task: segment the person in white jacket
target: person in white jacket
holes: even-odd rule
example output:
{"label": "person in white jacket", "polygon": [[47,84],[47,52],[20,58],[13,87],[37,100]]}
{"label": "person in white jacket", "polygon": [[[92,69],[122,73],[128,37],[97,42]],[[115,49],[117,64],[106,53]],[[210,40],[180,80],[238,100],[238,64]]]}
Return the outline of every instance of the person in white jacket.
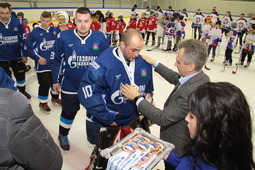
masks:
{"label": "person in white jacket", "polygon": [[212,30],[210,30],[207,38],[206,43],[208,46],[208,57],[210,54],[211,48],[212,50],[212,57],[210,61],[214,61],[216,53],[216,47],[218,46],[219,49],[219,46],[222,40],[222,32],[220,28],[221,22],[219,19],[215,24],[213,28],[210,29]]}

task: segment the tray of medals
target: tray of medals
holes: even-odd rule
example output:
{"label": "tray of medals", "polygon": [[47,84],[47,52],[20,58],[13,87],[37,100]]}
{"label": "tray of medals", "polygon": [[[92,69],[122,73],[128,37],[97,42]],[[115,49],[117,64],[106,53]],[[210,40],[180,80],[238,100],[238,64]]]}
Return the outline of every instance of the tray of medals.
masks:
{"label": "tray of medals", "polygon": [[100,151],[100,155],[105,158],[108,159],[107,170],[142,170],[144,169],[149,170],[156,166],[158,163],[167,153],[175,148],[173,144],[162,140],[158,138],[147,132],[141,128],[136,128],[132,133],[127,136],[117,143],[108,148],[104,149]]}

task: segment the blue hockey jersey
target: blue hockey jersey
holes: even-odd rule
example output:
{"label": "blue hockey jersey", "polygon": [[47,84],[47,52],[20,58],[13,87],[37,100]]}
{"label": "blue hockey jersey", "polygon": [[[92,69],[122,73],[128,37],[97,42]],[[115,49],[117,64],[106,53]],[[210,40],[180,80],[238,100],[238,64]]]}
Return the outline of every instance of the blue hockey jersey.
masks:
{"label": "blue hockey jersey", "polygon": [[51,67],[52,71],[53,83],[59,83],[59,77],[62,70],[63,72],[63,77],[61,83],[61,89],[63,93],[70,94],[76,94],[81,80],[86,69],[106,48],[108,48],[109,44],[104,34],[98,31],[90,30],[88,34],[85,39],[80,38],[78,34],[76,33],[76,29],[70,30],[63,31],[59,33],[53,47],[54,49],[50,58],[51,60]]}
{"label": "blue hockey jersey", "polygon": [[26,40],[26,38],[23,26],[20,21],[19,19],[11,17],[9,22],[6,24],[0,22],[0,60],[5,61],[17,60],[18,59],[24,56],[24,52],[23,48]]}
{"label": "blue hockey jersey", "polygon": [[53,49],[53,46],[58,33],[60,32],[60,29],[56,27],[50,27],[47,29],[45,29],[41,27],[36,27],[38,28],[33,29],[31,33],[29,34],[26,45],[27,54],[33,59],[36,61],[37,61],[42,57],[46,59],[46,65],[40,65],[38,62],[36,68],[37,72],[51,71],[50,62],[50,56]]}
{"label": "blue hockey jersey", "polygon": [[[112,47],[103,52],[100,56],[86,71],[81,82],[78,92],[78,97],[82,105],[86,108],[87,112],[87,117],[92,119],[92,121],[96,121],[101,123],[105,125],[111,125],[114,121],[118,125],[124,125],[128,123],[138,115],[136,104],[123,96],[120,89],[122,84],[132,84],[128,73],[126,68],[127,66],[120,51],[119,47]],[[154,92],[153,91],[152,69],[151,65],[144,61],[140,55],[135,59],[135,60],[131,62],[129,68],[132,66],[133,80],[138,90],[142,94]],[[118,112],[118,115],[115,113]]]}

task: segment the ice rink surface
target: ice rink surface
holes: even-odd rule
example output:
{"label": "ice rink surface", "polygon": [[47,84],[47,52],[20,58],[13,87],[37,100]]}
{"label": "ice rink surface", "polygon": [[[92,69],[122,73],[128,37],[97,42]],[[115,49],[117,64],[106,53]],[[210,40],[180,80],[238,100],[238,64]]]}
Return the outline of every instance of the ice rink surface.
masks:
{"label": "ice rink surface", "polygon": [[[255,62],[251,63],[250,67],[246,68],[240,66],[236,74],[232,74],[236,67],[235,64],[238,61],[240,54],[233,54],[233,66],[226,66],[224,73],[223,71],[223,63],[226,43],[224,37],[222,44],[221,42],[220,55],[216,57],[214,62],[210,62],[210,56],[206,65],[212,70],[202,69],[210,78],[212,82],[224,81],[232,83],[240,88],[246,96],[252,110],[252,115],[253,123],[254,125],[255,95]],[[70,151],[66,152],[61,149],[64,161],[62,170],[82,170],[89,164],[89,156],[94,146],[88,143],[86,137],[85,120],[86,111],[82,106],[76,117],[69,135],[70,145]],[[33,62],[30,58],[29,63],[32,67],[31,71],[27,72],[26,76],[27,82],[27,92],[32,95],[31,104],[35,114],[40,118],[44,125],[49,131],[58,145],[58,130],[61,107],[56,105],[53,105],[49,98],[48,104],[52,110],[50,114],[47,114],[39,110],[39,102],[37,97],[38,87],[37,77],[33,68]],[[171,92],[174,86],[165,81],[161,76],[154,72],[153,78],[154,82],[154,99],[157,107],[161,109],[163,108],[164,103]],[[150,42],[147,47],[145,45],[140,54],[148,55],[172,69],[178,71],[174,65],[177,52],[169,51],[171,52],[164,52],[160,49],[156,49],[152,51],[147,51],[147,49],[152,49]],[[152,125],[151,130],[153,135],[159,136],[159,127],[156,125]],[[191,33],[190,22],[188,22],[186,30],[186,39],[191,38]],[[162,160],[154,169],[164,170],[164,165]],[[255,146],[255,129],[253,126],[253,142]],[[236,48],[234,52],[238,51]]]}

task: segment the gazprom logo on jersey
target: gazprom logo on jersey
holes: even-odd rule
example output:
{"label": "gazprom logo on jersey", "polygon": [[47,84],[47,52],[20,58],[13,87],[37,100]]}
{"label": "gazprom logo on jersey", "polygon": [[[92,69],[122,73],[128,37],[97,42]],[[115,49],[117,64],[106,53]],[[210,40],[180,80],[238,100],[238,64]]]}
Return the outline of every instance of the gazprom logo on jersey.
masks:
{"label": "gazprom logo on jersey", "polygon": [[90,65],[91,65],[91,63],[98,57],[96,56],[77,56],[76,52],[74,50],[71,56],[70,55],[68,59],[68,63],[70,67],[71,68],[82,67],[86,67]]}
{"label": "gazprom logo on jersey", "polygon": [[141,68],[141,77],[146,77],[147,75],[147,69],[145,68]]}
{"label": "gazprom logo on jersey", "polygon": [[55,40],[46,41],[45,37],[42,42],[40,44],[40,50],[43,51],[49,50],[52,49],[54,44]]}
{"label": "gazprom logo on jersey", "polygon": [[99,50],[99,43],[94,43],[93,46],[93,50]]}
{"label": "gazprom logo on jersey", "polygon": [[18,42],[18,35],[12,36],[3,36],[0,32],[0,45],[7,45],[11,44],[12,45],[13,44],[17,44]]}
{"label": "gazprom logo on jersey", "polygon": [[[123,96],[121,90],[118,90],[114,92],[111,96],[111,100],[112,100],[114,104],[122,104],[124,101],[129,100]],[[137,89],[139,92],[140,93],[143,95],[145,90],[146,85],[141,85],[137,86]]]}

